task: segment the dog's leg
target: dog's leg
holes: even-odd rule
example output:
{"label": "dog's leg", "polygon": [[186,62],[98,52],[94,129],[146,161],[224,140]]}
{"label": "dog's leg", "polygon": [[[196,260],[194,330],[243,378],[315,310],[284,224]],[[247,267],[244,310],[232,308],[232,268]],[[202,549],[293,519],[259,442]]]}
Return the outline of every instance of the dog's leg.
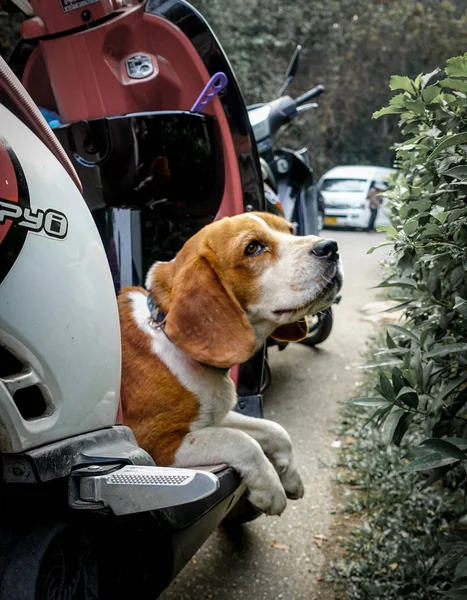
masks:
{"label": "dog's leg", "polygon": [[249,501],[265,513],[271,515],[280,515],[286,506],[286,496],[280,480],[274,468],[262,450],[258,442],[243,431],[221,427],[207,427],[190,432],[185,438],[176,454],[175,466],[193,466],[226,463],[232,467],[238,472],[249,491]]}
{"label": "dog's leg", "polygon": [[269,420],[250,417],[231,411],[224,419],[221,423],[221,426],[240,430],[248,434],[258,442],[266,455],[272,463],[278,473],[287,495],[290,499],[297,499],[302,497],[304,493],[304,486],[296,468],[292,449],[292,445],[290,437],[286,430],[279,424]]}

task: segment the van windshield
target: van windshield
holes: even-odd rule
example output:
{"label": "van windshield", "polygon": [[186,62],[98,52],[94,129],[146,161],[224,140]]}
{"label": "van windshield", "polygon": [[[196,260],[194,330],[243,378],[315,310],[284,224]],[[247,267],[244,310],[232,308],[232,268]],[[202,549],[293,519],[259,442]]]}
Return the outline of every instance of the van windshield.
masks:
{"label": "van windshield", "polygon": [[321,189],[322,191],[337,192],[364,192],[367,184],[367,179],[337,179],[327,178],[323,180]]}

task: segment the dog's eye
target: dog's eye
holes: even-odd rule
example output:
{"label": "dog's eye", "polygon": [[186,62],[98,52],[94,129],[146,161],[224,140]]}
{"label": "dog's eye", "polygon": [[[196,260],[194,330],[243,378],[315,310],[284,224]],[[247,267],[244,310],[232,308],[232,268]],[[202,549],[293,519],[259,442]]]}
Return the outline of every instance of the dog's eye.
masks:
{"label": "dog's eye", "polygon": [[263,245],[257,241],[253,241],[249,243],[245,249],[245,255],[250,257],[255,256],[256,256],[261,253],[264,249],[264,245]]}

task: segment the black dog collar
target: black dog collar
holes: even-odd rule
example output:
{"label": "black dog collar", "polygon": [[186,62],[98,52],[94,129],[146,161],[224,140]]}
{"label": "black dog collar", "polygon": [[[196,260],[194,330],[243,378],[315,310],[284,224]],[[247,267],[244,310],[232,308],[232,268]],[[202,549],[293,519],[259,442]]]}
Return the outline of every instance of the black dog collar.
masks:
{"label": "black dog collar", "polygon": [[147,300],[147,306],[150,312],[152,320],[151,321],[151,326],[154,328],[163,328],[167,315],[167,314],[160,309],[151,294],[148,291]]}

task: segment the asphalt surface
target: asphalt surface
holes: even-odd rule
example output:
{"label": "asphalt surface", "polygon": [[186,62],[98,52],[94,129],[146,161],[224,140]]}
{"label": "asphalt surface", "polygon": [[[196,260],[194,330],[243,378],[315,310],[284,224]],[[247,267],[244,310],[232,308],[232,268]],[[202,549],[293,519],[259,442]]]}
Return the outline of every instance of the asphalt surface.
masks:
{"label": "asphalt surface", "polygon": [[[335,475],[332,465],[337,451],[331,446],[334,439],[333,429],[338,421],[339,404],[354,395],[361,373],[356,367],[362,364],[368,338],[375,326],[363,320],[359,308],[376,298],[376,291],[368,289],[380,280],[379,262],[384,254],[380,251],[367,256],[367,248],[382,241],[382,235],[347,231],[325,231],[338,242],[344,265],[344,284],[342,301],[334,310],[334,326],[330,338],[318,349],[311,349],[299,344],[291,344],[281,353],[275,348],[269,353],[273,379],[265,398],[265,416],[282,424],[291,434],[299,467],[306,489],[303,500],[288,502],[288,507],[281,517],[262,517],[244,527],[236,540],[221,528],[214,533],[161,598],[165,600],[232,600],[241,599],[264,600],[312,600],[323,597],[317,577],[322,572],[324,559],[319,545],[335,543],[330,534],[334,510],[332,488]],[[327,536],[325,541],[313,536]]]}

